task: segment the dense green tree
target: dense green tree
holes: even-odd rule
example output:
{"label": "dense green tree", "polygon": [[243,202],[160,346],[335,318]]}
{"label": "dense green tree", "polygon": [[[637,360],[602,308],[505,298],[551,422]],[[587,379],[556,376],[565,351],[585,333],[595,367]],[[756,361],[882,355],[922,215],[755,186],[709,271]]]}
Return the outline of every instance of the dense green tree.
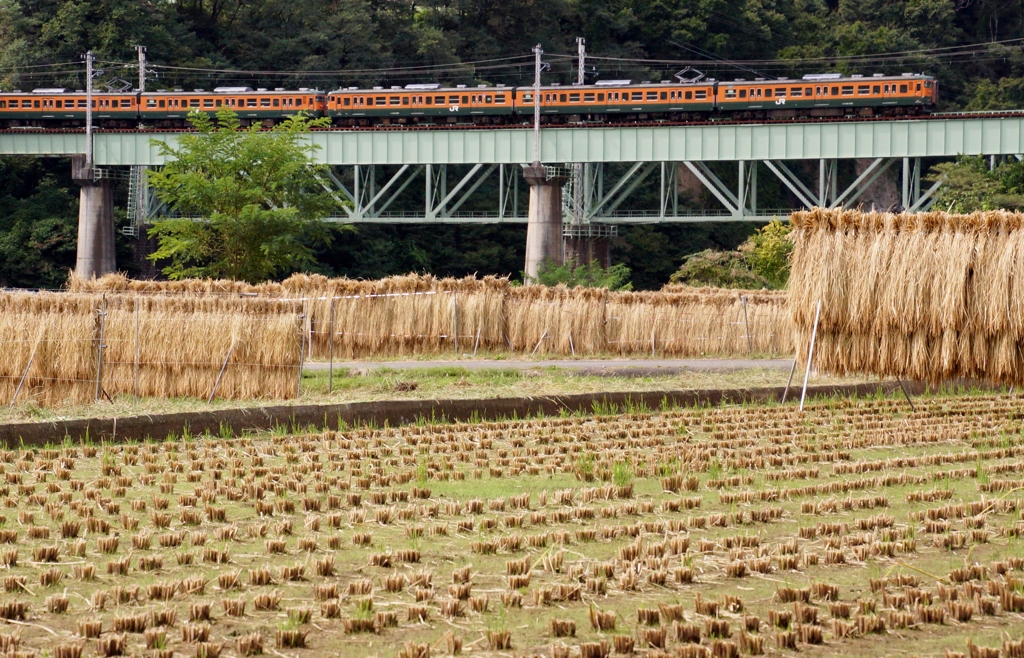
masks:
{"label": "dense green tree", "polygon": [[[0,287],[56,288],[62,286],[69,270],[75,266],[77,231],[77,188],[68,180],[70,171],[65,162],[43,161],[32,158],[5,158],[0,161],[0,207],[6,211],[0,214]],[[65,164],[65,171],[61,177],[53,164]]]}
{"label": "dense green tree", "polygon": [[162,271],[172,279],[195,277],[229,278],[256,282],[284,275],[314,263],[313,244],[330,239],[322,220],[338,203],[323,188],[319,177],[324,168],[311,159],[316,147],[300,140],[313,127],[324,124],[322,120],[310,120],[299,114],[263,133],[258,125],[243,131],[236,113],[226,108],[218,112],[216,123],[203,113],[194,110],[189,117],[196,133],[181,135],[176,146],[154,140],[163,155],[172,160],[161,169],[148,172],[148,181],[160,199],[184,215],[198,215],[202,220],[170,219],[155,223],[149,234],[159,240],[159,246],[150,259],[167,262]]}

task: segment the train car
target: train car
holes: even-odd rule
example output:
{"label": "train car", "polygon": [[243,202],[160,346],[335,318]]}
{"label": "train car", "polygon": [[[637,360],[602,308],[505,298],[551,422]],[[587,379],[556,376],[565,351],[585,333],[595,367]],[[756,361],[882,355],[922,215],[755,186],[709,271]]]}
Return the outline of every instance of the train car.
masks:
{"label": "train car", "polygon": [[[82,90],[72,92],[62,88],[46,88],[25,92],[19,91],[0,93],[0,125],[7,128],[36,127],[70,128],[83,126],[86,120],[87,96]],[[130,93],[93,93],[93,123],[98,127],[119,128],[135,126],[139,110],[137,94]]]}
{"label": "train car", "polygon": [[378,124],[398,124],[501,123],[513,113],[513,88],[482,86],[471,88],[463,86],[448,89],[439,84],[410,84],[404,87],[361,89],[353,87],[334,91],[327,95],[325,112],[337,126],[356,126]]}
{"label": "train car", "polygon": [[198,110],[213,115],[222,108],[227,107],[236,112],[245,126],[259,121],[270,126],[286,117],[302,112],[314,118],[323,116],[326,95],[321,91],[303,88],[293,91],[280,88],[270,90],[261,88],[254,90],[249,87],[218,87],[211,91],[197,90],[189,92],[182,90],[147,92],[140,95],[139,117],[145,124],[160,127],[179,127],[186,124],[189,111]]}
{"label": "train car", "polygon": [[920,114],[934,106],[937,101],[937,85],[935,79],[928,76],[907,73],[900,76],[875,75],[869,78],[858,75],[824,74],[808,75],[798,80],[740,80],[718,82],[716,102],[718,112],[740,119],[863,116],[898,116]]}
{"label": "train car", "polygon": [[[555,85],[540,88],[540,109],[544,123],[567,123],[633,120],[698,120],[708,118],[714,109],[715,97],[714,82],[686,83],[669,82],[633,84],[631,80],[608,80],[589,85],[565,87]],[[534,89],[530,87],[519,87],[515,93],[515,113],[524,119],[532,116]]]}

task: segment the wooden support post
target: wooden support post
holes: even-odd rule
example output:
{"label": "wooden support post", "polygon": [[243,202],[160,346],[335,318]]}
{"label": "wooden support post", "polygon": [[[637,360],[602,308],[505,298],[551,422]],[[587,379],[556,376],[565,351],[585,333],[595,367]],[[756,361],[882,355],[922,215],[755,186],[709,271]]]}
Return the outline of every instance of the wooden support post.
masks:
{"label": "wooden support post", "polygon": [[333,296],[330,301],[330,311],[329,328],[330,332],[329,339],[329,393],[333,393],[333,359],[335,332],[334,330],[335,310],[335,299]]}
{"label": "wooden support post", "polygon": [[135,348],[134,371],[134,396],[137,405],[139,398],[139,380],[140,358],[140,331],[139,308],[139,301],[137,295],[134,300],[135,328]]}
{"label": "wooden support post", "polygon": [[799,411],[803,411],[810,370],[812,365],[813,355],[821,308],[821,302],[819,299],[816,311],[815,319],[812,332],[812,337],[809,349],[801,397]]}
{"label": "wooden support post", "polygon": [[482,328],[482,324],[480,324],[476,333],[475,344],[474,342],[473,358],[477,355],[480,339]]}
{"label": "wooden support post", "polygon": [[226,369],[233,351],[234,345],[233,343],[229,348],[229,349],[223,362],[208,399],[208,404],[212,403],[215,395]]}
{"label": "wooden support post", "polygon": [[103,357],[105,328],[106,306],[104,293],[101,299],[100,322],[97,362],[97,370],[95,388],[95,399],[97,403],[100,399],[102,388]]}
{"label": "wooden support post", "polygon": [[457,302],[457,292],[453,291],[452,304],[453,330],[454,350],[457,356],[458,354],[458,325]]}
{"label": "wooden support post", "polygon": [[784,404],[788,396],[788,392],[790,389],[795,372],[796,367],[798,359],[796,355],[793,360],[793,364],[789,376],[781,401]]}
{"label": "wooden support post", "polygon": [[747,305],[747,299],[746,295],[741,295],[741,301],[742,301],[745,324],[747,347],[747,352],[749,355],[752,351],[751,337],[749,323]]}
{"label": "wooden support post", "polygon": [[29,376],[29,370],[32,366],[32,362],[36,360],[36,349],[35,346],[32,350],[32,354],[29,358],[29,364],[25,366],[25,370],[22,374],[22,378],[18,381],[16,390],[14,388],[14,397],[10,398],[10,408],[14,409],[14,402],[17,402],[17,395],[22,391],[22,387],[25,386],[25,381]]}
{"label": "wooden support post", "polygon": [[901,378],[897,378],[897,381],[905,397],[913,412],[916,412],[916,409],[904,385],[904,383]]}
{"label": "wooden support post", "polygon": [[308,302],[304,301],[303,304],[303,312],[300,317],[300,346],[297,382],[297,397],[301,397],[301,380],[304,363],[305,349],[305,338],[306,334],[304,329],[305,319],[307,316]]}

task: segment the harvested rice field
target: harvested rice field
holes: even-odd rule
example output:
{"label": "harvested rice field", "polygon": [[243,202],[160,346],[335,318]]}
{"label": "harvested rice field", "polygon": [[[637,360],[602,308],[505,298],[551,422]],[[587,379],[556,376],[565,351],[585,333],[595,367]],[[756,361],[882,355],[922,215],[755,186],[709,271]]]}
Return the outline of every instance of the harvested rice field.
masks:
{"label": "harvested rice field", "polygon": [[0,654],[14,656],[340,656],[536,655],[593,658],[609,656],[910,655],[1024,656],[1024,431],[1019,394],[920,397],[913,412],[903,399],[816,401],[802,414],[793,405],[672,409],[465,424],[432,424],[234,438],[188,437],[128,445],[69,445],[0,451],[0,580]]}

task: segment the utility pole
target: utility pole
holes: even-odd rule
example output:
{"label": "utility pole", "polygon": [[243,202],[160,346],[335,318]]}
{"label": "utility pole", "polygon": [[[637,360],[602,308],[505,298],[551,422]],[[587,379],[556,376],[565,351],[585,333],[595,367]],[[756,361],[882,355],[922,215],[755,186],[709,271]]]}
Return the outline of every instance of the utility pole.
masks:
{"label": "utility pole", "polygon": [[581,86],[584,84],[585,74],[585,60],[586,56],[585,45],[585,38],[577,37],[578,55],[578,76],[577,85]]}
{"label": "utility pole", "polygon": [[141,93],[145,92],[146,55],[146,46],[137,45],[138,57],[139,79],[138,91]]}
{"label": "utility pole", "polygon": [[[584,190],[584,163],[575,163],[573,174],[573,215],[572,222],[578,224],[583,222],[583,218],[584,202],[583,198]],[[582,37],[577,37],[578,57],[578,72],[577,85],[582,87],[585,83],[585,39]]]}
{"label": "utility pole", "polygon": [[92,86],[94,57],[93,53],[90,49],[85,55],[86,63],[86,92],[87,96],[86,109],[86,167],[91,172],[93,160],[93,144],[92,133],[93,129],[92,110],[93,101]]}
{"label": "utility pole", "polygon": [[540,95],[542,63],[541,59],[543,52],[542,45],[538,44],[532,49],[535,56],[534,106],[534,131],[533,160],[534,167],[540,164]]}

